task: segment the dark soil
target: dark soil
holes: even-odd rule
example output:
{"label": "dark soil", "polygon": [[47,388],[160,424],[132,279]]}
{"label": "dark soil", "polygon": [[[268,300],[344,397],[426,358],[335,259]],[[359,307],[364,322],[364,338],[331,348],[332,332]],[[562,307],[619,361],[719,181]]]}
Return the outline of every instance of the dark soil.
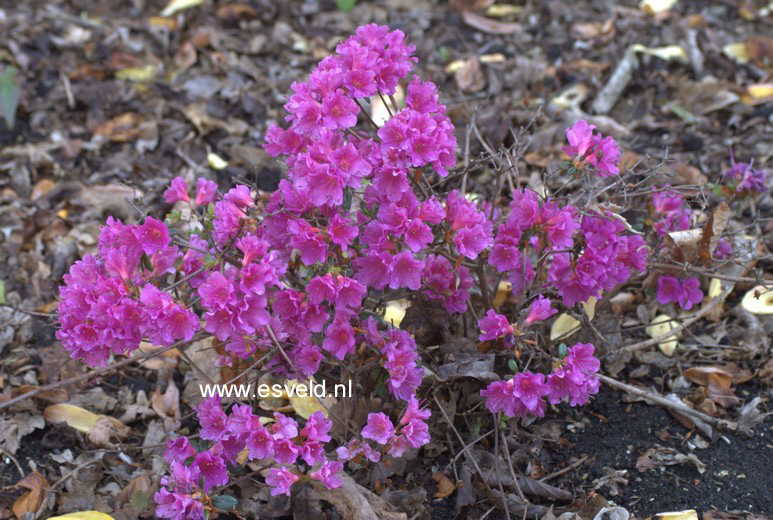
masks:
{"label": "dark soil", "polygon": [[[663,512],[689,509],[750,512],[758,515],[773,513],[773,473],[769,469],[773,459],[773,415],[757,427],[753,439],[729,435],[705,449],[695,449],[694,454],[708,467],[702,476],[691,463],[638,472],[636,468],[636,460],[650,448],[657,444],[673,448],[684,454],[691,452],[686,442],[696,434],[681,426],[666,410],[639,402],[625,403],[624,394],[602,386],[601,392],[583,413],[586,430],[569,435],[569,439],[574,445],[570,456],[589,455],[591,463],[578,469],[579,477],[587,483],[604,476],[604,466],[627,471],[628,485],[624,487],[622,497],[605,496],[641,518]],[[659,439],[655,433],[665,430],[671,435],[670,443]]]}

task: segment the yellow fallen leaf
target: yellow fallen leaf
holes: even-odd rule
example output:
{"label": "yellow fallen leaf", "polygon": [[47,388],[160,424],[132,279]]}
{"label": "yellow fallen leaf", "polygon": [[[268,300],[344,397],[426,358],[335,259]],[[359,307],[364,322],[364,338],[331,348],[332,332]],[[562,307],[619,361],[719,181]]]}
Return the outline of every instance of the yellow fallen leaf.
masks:
{"label": "yellow fallen leaf", "polygon": [[410,303],[407,299],[399,299],[391,301],[386,305],[384,317],[384,321],[391,324],[395,327],[399,327],[401,322],[405,315]]}
{"label": "yellow fallen leaf", "polygon": [[65,422],[71,427],[81,432],[88,434],[101,418],[105,418],[109,420],[115,428],[116,433],[122,436],[128,435],[130,429],[119,420],[108,416],[95,414],[89,411],[77,406],[69,404],[56,404],[47,407],[44,411],[44,419],[50,423],[56,423]]}
{"label": "yellow fallen leaf", "polygon": [[578,107],[587,99],[589,93],[589,89],[587,85],[583,83],[578,83],[566,89],[554,98],[552,98],[549,104],[560,109],[566,109]]}
{"label": "yellow fallen leaf", "polygon": [[738,42],[732,43],[726,45],[722,48],[722,52],[727,56],[739,63],[742,64],[748,63],[749,59],[746,43],[744,42]]}
{"label": "yellow fallen leaf", "polygon": [[[652,338],[658,338],[670,332],[679,325],[669,316],[664,313],[655,317],[650,324],[645,330],[646,334]],[[678,338],[681,334],[677,333],[672,336],[660,342],[658,346],[662,353],[667,356],[672,356],[678,345]]]}
{"label": "yellow fallen leaf", "polygon": [[595,308],[597,301],[597,297],[592,297],[586,302],[582,303],[583,308],[585,312],[589,319],[589,320],[593,320],[595,316]]}
{"label": "yellow fallen leaf", "polygon": [[115,77],[118,79],[126,80],[139,83],[145,83],[150,81],[155,77],[159,67],[155,64],[149,64],[139,67],[132,67],[119,70],[115,72]]}
{"label": "yellow fallen leaf", "polygon": [[742,300],[741,305],[744,309],[753,314],[764,315],[768,315],[773,314],[773,289],[760,285],[748,291],[744,296]]}
{"label": "yellow fallen leaf", "polygon": [[633,44],[632,49],[636,52],[647,54],[658,58],[665,61],[675,60],[684,63],[688,63],[689,60],[686,52],[680,45],[671,45],[654,48],[647,47],[641,44]]}
{"label": "yellow fallen leaf", "polygon": [[489,54],[481,55],[479,58],[480,63],[501,63],[506,61],[506,57],[500,53]]}
{"label": "yellow fallen leaf", "polygon": [[288,380],[284,383],[287,390],[288,398],[296,414],[307,420],[314,412],[321,411],[325,416],[329,416],[327,409],[335,404],[335,399],[331,396],[326,396],[320,398],[309,394],[317,394],[323,387],[327,390],[323,385],[312,380],[306,382],[302,382],[295,380]]}
{"label": "yellow fallen leaf", "polygon": [[720,279],[712,278],[709,286],[708,295],[709,299],[712,299],[720,295],[722,291],[722,284]]}
{"label": "yellow fallen leaf", "polygon": [[773,101],[773,83],[769,83],[765,84],[756,84],[750,85],[746,88],[746,92],[741,97],[742,101],[747,104],[754,105],[765,103]]}
{"label": "yellow fallen leaf", "polygon": [[466,60],[455,60],[447,65],[444,69],[446,73],[452,74],[463,68],[466,64]]}
{"label": "yellow fallen leaf", "polygon": [[113,517],[101,512],[95,511],[84,511],[80,512],[76,512],[54,517],[49,518],[49,520],[109,520],[114,520]]}
{"label": "yellow fallen leaf", "polygon": [[660,513],[656,515],[656,520],[698,520],[698,516],[696,510],[684,510],[686,511],[672,512]]}
{"label": "yellow fallen leaf", "polygon": [[568,337],[578,330],[580,329],[580,322],[576,319],[568,314],[565,313],[558,316],[551,327],[550,336],[551,341],[562,339]]}
{"label": "yellow fallen leaf", "polygon": [[677,2],[677,0],[642,0],[640,4],[640,9],[646,13],[651,15],[663,13],[671,9]]}
{"label": "yellow fallen leaf", "polygon": [[488,7],[485,12],[486,16],[493,17],[506,17],[520,14],[524,9],[524,7],[515,5],[507,4],[495,4]]}
{"label": "yellow fallen leaf", "polygon": [[161,16],[166,17],[170,16],[174,14],[179,11],[200,5],[204,0],[171,0],[161,13]]}
{"label": "yellow fallen leaf", "polygon": [[508,281],[503,281],[499,283],[495,296],[492,303],[493,308],[497,308],[505,303],[512,292],[512,283]]}
{"label": "yellow fallen leaf", "polygon": [[214,170],[219,171],[223,170],[228,167],[228,162],[215,153],[209,153],[207,156],[207,160],[210,167]]}

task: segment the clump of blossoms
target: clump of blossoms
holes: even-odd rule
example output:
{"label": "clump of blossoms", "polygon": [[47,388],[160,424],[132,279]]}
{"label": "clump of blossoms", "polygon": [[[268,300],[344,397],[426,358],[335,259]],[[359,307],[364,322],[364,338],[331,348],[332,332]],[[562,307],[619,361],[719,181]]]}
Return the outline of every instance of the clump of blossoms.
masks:
{"label": "clump of blossoms", "polygon": [[764,170],[753,167],[753,162],[749,163],[740,162],[736,163],[734,158],[731,153],[731,158],[732,166],[724,172],[724,176],[727,181],[729,189],[737,195],[741,196],[764,192],[767,190],[766,183],[766,174]]}
{"label": "clump of blossoms", "polygon": [[676,277],[668,275],[662,275],[658,278],[657,287],[657,301],[661,304],[678,303],[681,308],[689,311],[692,307],[701,303],[704,296],[700,286],[700,280],[695,276],[682,280]]}
{"label": "clump of blossoms", "polygon": [[670,185],[666,184],[663,189],[654,191],[652,198],[652,208],[655,219],[653,226],[658,236],[662,236],[670,232],[686,230],[690,228],[690,210],[686,205],[682,195],[675,191],[669,189]]}
{"label": "clump of blossoms", "polygon": [[621,156],[620,150],[615,140],[609,136],[604,137],[600,133],[596,133],[596,126],[581,120],[566,130],[566,134],[569,144],[561,149],[572,158],[572,168],[579,172],[590,169],[603,178],[620,174],[618,163]]}
{"label": "clump of blossoms", "polygon": [[[551,318],[561,307],[573,307],[627,282],[634,272],[644,272],[648,250],[640,236],[628,232],[622,220],[610,211],[579,208],[525,189],[513,191],[509,210],[503,216],[489,204],[476,204],[459,191],[437,194],[428,179],[448,176],[457,156],[454,128],[432,84],[411,75],[415,51],[401,32],[366,24],[319,63],[305,82],[294,82],[287,103],[287,127],[271,126],[266,133],[266,152],[284,158],[288,173],[274,193],[259,195],[243,184],[222,193],[214,182],[199,178],[194,189],[178,176],[163,193],[165,203],[190,206],[191,222],[181,222],[173,211],[166,223],[149,216],[134,226],[109,218],[99,237],[97,254],[75,263],[61,290],[59,339],[72,356],[95,366],[136,349],[142,340],[169,347],[205,335],[214,336],[222,347],[221,365],[250,366],[289,379],[320,377],[323,369],[374,364],[400,414],[370,413],[360,432],[334,439],[330,420],[319,411],[304,422],[276,413],[270,425],[260,421],[248,405],[234,404],[227,413],[219,399],[207,399],[197,407],[201,438],[206,442],[196,450],[185,437],[171,441],[164,454],[171,468],[155,498],[159,518],[203,518],[219,506],[215,494],[246,459],[266,466],[264,478],[273,495],[290,493],[295,483],[313,479],[332,489],[341,485],[340,475],[348,463],[378,462],[384,454],[397,458],[429,442],[428,410],[422,408],[418,393],[424,373],[417,343],[408,331],[397,329],[374,315],[383,299],[408,291],[441,304],[450,315],[465,313],[471,306],[471,294],[481,291],[487,269],[511,280],[514,295],[530,302],[524,323],[513,325],[491,308],[480,322],[480,339],[513,346],[525,328]],[[583,404],[598,388],[598,363],[591,344],[576,344],[554,363],[551,374],[522,372],[483,391],[489,409],[512,415],[543,415],[546,397],[552,404],[568,398],[571,405]],[[596,134],[593,126],[581,121],[567,132],[574,168],[604,177],[618,174],[619,149],[613,139]],[[400,81],[406,86],[405,107],[392,102],[390,118],[379,128],[360,107],[376,98],[388,104]]]}

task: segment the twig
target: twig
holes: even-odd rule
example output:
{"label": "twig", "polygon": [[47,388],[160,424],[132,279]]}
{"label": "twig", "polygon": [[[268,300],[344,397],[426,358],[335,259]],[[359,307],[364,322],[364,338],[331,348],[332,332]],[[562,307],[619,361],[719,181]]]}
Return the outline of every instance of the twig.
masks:
{"label": "twig", "polygon": [[517,476],[516,476],[509,449],[504,431],[500,433],[502,444],[503,451],[506,457],[512,478],[516,489],[519,496],[524,504],[528,504],[528,500],[525,497],[519,485]]}
{"label": "twig", "polygon": [[[502,502],[504,506],[505,513],[507,518],[511,520],[511,517],[507,501],[507,496],[504,491],[498,460],[495,457],[494,466],[497,477],[497,480],[500,493],[503,498]],[[495,440],[494,452],[497,458],[498,456],[499,452],[499,418],[497,414],[493,414],[495,433]]]}
{"label": "twig", "polygon": [[539,482],[545,482],[552,479],[562,475],[570,471],[583,464],[588,458],[587,456],[583,456],[583,457],[566,467],[545,476],[540,479],[539,478]]}
{"label": "twig", "polygon": [[730,289],[726,289],[710,302],[704,306],[701,310],[691,317],[686,319],[683,323],[675,327],[668,332],[657,337],[621,347],[618,351],[636,351],[656,345],[680,332],[711,312],[716,307],[722,303],[730,293]]}
{"label": "twig", "polygon": [[635,386],[624,383],[603,374],[597,374],[599,380],[610,386],[623,390],[643,398],[661,406],[672,409],[685,414],[690,415],[716,427],[716,428],[733,433],[740,433],[749,437],[753,436],[753,431],[748,427],[741,425],[736,422],[713,417],[699,411],[693,409],[686,405],[671,401],[651,391]]}
{"label": "twig", "polygon": [[198,340],[201,336],[194,336],[189,342],[181,341],[148,355],[141,357],[132,357],[86,373],[40,387],[4,402],[0,403],[0,410],[9,407],[14,404],[23,400],[34,396],[43,392],[74,384],[103,374],[128,365],[138,362],[143,362],[158,356],[172,349],[177,348],[185,343],[189,343]]}
{"label": "twig", "polygon": [[0,449],[0,454],[4,455],[6,457],[13,462],[20,474],[20,479],[24,478],[25,474],[20,464],[16,458],[13,455],[6,451],[1,448]]}

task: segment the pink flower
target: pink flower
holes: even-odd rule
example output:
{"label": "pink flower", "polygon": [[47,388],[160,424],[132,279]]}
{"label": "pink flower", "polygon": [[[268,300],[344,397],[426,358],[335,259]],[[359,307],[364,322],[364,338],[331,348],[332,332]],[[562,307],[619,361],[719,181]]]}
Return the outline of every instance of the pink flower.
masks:
{"label": "pink flower", "polygon": [[250,459],[264,459],[269,457],[274,452],[273,443],[273,438],[267,428],[266,428],[261,425],[256,425],[254,430],[250,433],[246,443],[248,451],[248,455]]}
{"label": "pink flower", "polygon": [[224,485],[229,481],[228,473],[224,462],[222,458],[208,451],[204,451],[196,455],[192,465],[197,468],[204,479],[203,489],[206,493],[216,486]]}
{"label": "pink flower", "polygon": [[334,355],[338,360],[343,360],[346,355],[354,352],[355,338],[354,330],[348,322],[343,320],[334,320],[327,328],[325,332],[325,339],[322,345],[323,348]]}
{"label": "pink flower", "polygon": [[285,494],[290,497],[290,488],[295,482],[299,480],[299,477],[291,472],[285,467],[278,468],[271,468],[266,476],[265,481],[271,488],[271,496],[275,496],[281,494]]}
{"label": "pink flower", "polygon": [[586,374],[596,373],[600,368],[600,362],[594,355],[595,346],[589,343],[578,343],[568,349],[568,353],[566,359],[567,364],[577,368]]}
{"label": "pink flower", "polygon": [[529,312],[525,321],[526,324],[530,324],[536,321],[542,321],[557,313],[557,310],[551,307],[551,303],[550,299],[546,298],[541,295],[539,295],[537,299],[533,301],[530,307]]}
{"label": "pink flower", "polygon": [[187,185],[184,179],[178,176],[171,181],[169,188],[163,192],[164,201],[170,204],[180,201],[189,202],[190,199],[187,193]]}
{"label": "pink flower", "polygon": [[347,97],[343,90],[339,89],[334,92],[329,93],[322,102],[322,111],[325,126],[331,130],[335,130],[339,128],[348,128],[356,125],[359,108],[355,102]]}
{"label": "pink flower", "polygon": [[496,381],[489,384],[485,389],[480,391],[480,395],[486,398],[485,405],[488,410],[493,413],[499,412],[511,407],[515,399],[513,392],[514,384],[512,379],[508,381]]}
{"label": "pink flower", "polygon": [[513,332],[515,328],[510,324],[505,316],[497,313],[493,309],[489,309],[484,317],[480,320],[479,325],[481,333],[478,340],[483,341],[494,340],[500,337]]}
{"label": "pink flower", "polygon": [[241,210],[254,205],[254,202],[249,187],[242,185],[237,185],[225,194],[224,199],[228,201]]}
{"label": "pink flower", "polygon": [[596,136],[593,134],[596,129],[595,125],[590,124],[583,120],[579,120],[570,128],[566,129],[566,135],[569,145],[562,148],[565,153],[571,157],[584,158],[588,153],[592,151],[596,144]]}
{"label": "pink flower", "polygon": [[670,303],[679,301],[682,295],[682,289],[678,278],[668,275],[663,275],[658,278],[657,299],[659,303],[664,305]]}
{"label": "pink flower", "polygon": [[545,403],[542,398],[548,394],[549,390],[545,383],[545,379],[544,375],[540,373],[520,372],[513,377],[513,393],[530,413],[540,417],[544,416]]}
{"label": "pink flower", "polygon": [[198,206],[211,203],[214,199],[217,189],[217,184],[214,182],[200,177],[197,180],[197,186],[196,195],[194,201],[194,206]]}
{"label": "pink flower", "polygon": [[200,434],[202,438],[213,441],[217,441],[226,433],[227,417],[222,408],[221,402],[219,397],[211,397],[203,401],[195,408],[201,428]]}
{"label": "pink flower", "polygon": [[173,461],[184,462],[189,458],[193,457],[196,453],[195,449],[190,443],[187,437],[182,436],[175,439],[168,441],[164,453],[164,459],[171,464]]}
{"label": "pink flower", "polygon": [[310,416],[301,432],[308,440],[327,442],[331,440],[329,433],[332,427],[332,421],[326,418],[323,412],[317,411]]}
{"label": "pink flower", "polygon": [[700,280],[696,277],[692,277],[682,281],[681,293],[678,301],[681,307],[685,310],[690,310],[692,307],[701,303],[703,299],[703,294],[700,287]]}
{"label": "pink flower", "polygon": [[404,251],[392,257],[390,266],[389,287],[395,289],[406,287],[412,290],[418,290],[421,286],[421,273],[425,263],[422,260],[416,259],[412,253],[408,251]]}
{"label": "pink flower", "polygon": [[314,479],[320,481],[329,489],[340,488],[343,484],[340,479],[336,476],[343,468],[343,463],[339,461],[325,461],[318,469],[309,473],[309,476]]}
{"label": "pink flower", "polygon": [[224,276],[220,272],[216,271],[210,274],[206,281],[198,287],[198,293],[201,298],[202,305],[208,309],[225,309],[234,296],[235,289],[231,281]]}
{"label": "pink flower", "polygon": [[135,229],[135,235],[144,252],[149,256],[161,250],[169,244],[170,239],[169,230],[163,222],[152,217],[147,216],[143,224]]}
{"label": "pink flower", "polygon": [[361,434],[363,438],[371,439],[383,445],[386,445],[395,432],[394,426],[388,416],[383,413],[379,412],[377,413],[369,413],[366,426],[362,429]]}
{"label": "pink flower", "polygon": [[621,157],[621,153],[617,144],[613,138],[608,136],[598,141],[595,151],[586,158],[588,162],[597,168],[598,175],[602,177],[606,177],[619,174],[619,169],[617,165]]}

